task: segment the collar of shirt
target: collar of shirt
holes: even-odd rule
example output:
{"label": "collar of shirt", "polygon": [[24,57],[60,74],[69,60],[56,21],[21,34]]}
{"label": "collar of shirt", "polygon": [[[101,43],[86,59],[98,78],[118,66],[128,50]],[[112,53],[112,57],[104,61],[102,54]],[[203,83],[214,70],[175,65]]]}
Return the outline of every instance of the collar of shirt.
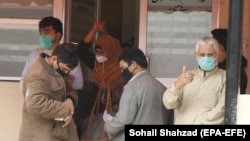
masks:
{"label": "collar of shirt", "polygon": [[129,81],[131,81],[135,79],[138,75],[144,72],[145,72],[147,71],[143,71],[139,72],[132,77]]}

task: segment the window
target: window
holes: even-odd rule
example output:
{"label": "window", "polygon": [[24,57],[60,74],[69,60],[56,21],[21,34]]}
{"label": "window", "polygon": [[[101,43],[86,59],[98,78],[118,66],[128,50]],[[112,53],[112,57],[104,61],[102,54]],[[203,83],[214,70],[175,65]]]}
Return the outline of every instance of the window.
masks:
{"label": "window", "polygon": [[206,35],[210,35],[211,25],[211,0],[191,0],[187,1],[179,0],[162,0],[154,1],[148,0],[147,27],[147,48],[146,52],[150,59],[150,70],[153,75],[158,78],[173,78],[177,77],[182,70],[182,66],[186,65],[187,69],[189,70],[197,68],[197,63],[196,59],[194,55],[194,51],[195,45],[199,38]]}
{"label": "window", "polygon": [[38,34],[39,36],[38,27],[38,23],[41,18],[45,16],[52,16],[53,14],[52,3],[53,5],[53,0],[12,0],[10,3],[9,0],[0,0],[0,67],[1,65],[0,74],[0,80],[19,80],[26,61],[29,54],[31,50],[38,47]]}

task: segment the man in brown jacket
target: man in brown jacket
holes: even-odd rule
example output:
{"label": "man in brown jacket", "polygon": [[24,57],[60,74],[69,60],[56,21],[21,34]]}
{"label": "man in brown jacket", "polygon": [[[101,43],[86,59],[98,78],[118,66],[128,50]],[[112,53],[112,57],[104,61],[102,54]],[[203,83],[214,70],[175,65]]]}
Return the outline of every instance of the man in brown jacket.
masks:
{"label": "man in brown jacket", "polygon": [[78,61],[78,57],[75,50],[74,46],[70,44],[64,43],[55,48],[51,56],[41,53],[38,60],[30,67],[26,74],[24,78],[23,87],[22,91],[24,96],[24,100],[22,112],[22,120],[19,137],[19,141],[79,141],[74,120],[72,120],[72,116],[75,108],[77,104],[77,96],[76,92],[67,79],[67,74],[73,69],[77,66]]}

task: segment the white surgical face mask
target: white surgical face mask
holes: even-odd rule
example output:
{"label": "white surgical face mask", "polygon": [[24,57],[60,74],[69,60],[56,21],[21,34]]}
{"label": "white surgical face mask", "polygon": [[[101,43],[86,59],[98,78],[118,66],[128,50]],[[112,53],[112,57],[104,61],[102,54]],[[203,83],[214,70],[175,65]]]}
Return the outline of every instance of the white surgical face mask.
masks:
{"label": "white surgical face mask", "polygon": [[103,63],[107,61],[108,59],[104,56],[96,55],[96,59],[98,63]]}

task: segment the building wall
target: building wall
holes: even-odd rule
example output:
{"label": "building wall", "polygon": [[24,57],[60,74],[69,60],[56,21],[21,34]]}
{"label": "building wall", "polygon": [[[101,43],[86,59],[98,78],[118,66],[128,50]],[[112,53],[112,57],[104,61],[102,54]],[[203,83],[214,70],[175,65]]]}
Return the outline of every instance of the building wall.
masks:
{"label": "building wall", "polygon": [[19,86],[19,82],[12,82],[0,81],[0,91],[1,89],[0,96],[1,94],[0,103],[0,125],[1,123],[0,130],[0,141],[18,141],[19,130],[21,123],[21,112],[23,101],[23,97]]}

